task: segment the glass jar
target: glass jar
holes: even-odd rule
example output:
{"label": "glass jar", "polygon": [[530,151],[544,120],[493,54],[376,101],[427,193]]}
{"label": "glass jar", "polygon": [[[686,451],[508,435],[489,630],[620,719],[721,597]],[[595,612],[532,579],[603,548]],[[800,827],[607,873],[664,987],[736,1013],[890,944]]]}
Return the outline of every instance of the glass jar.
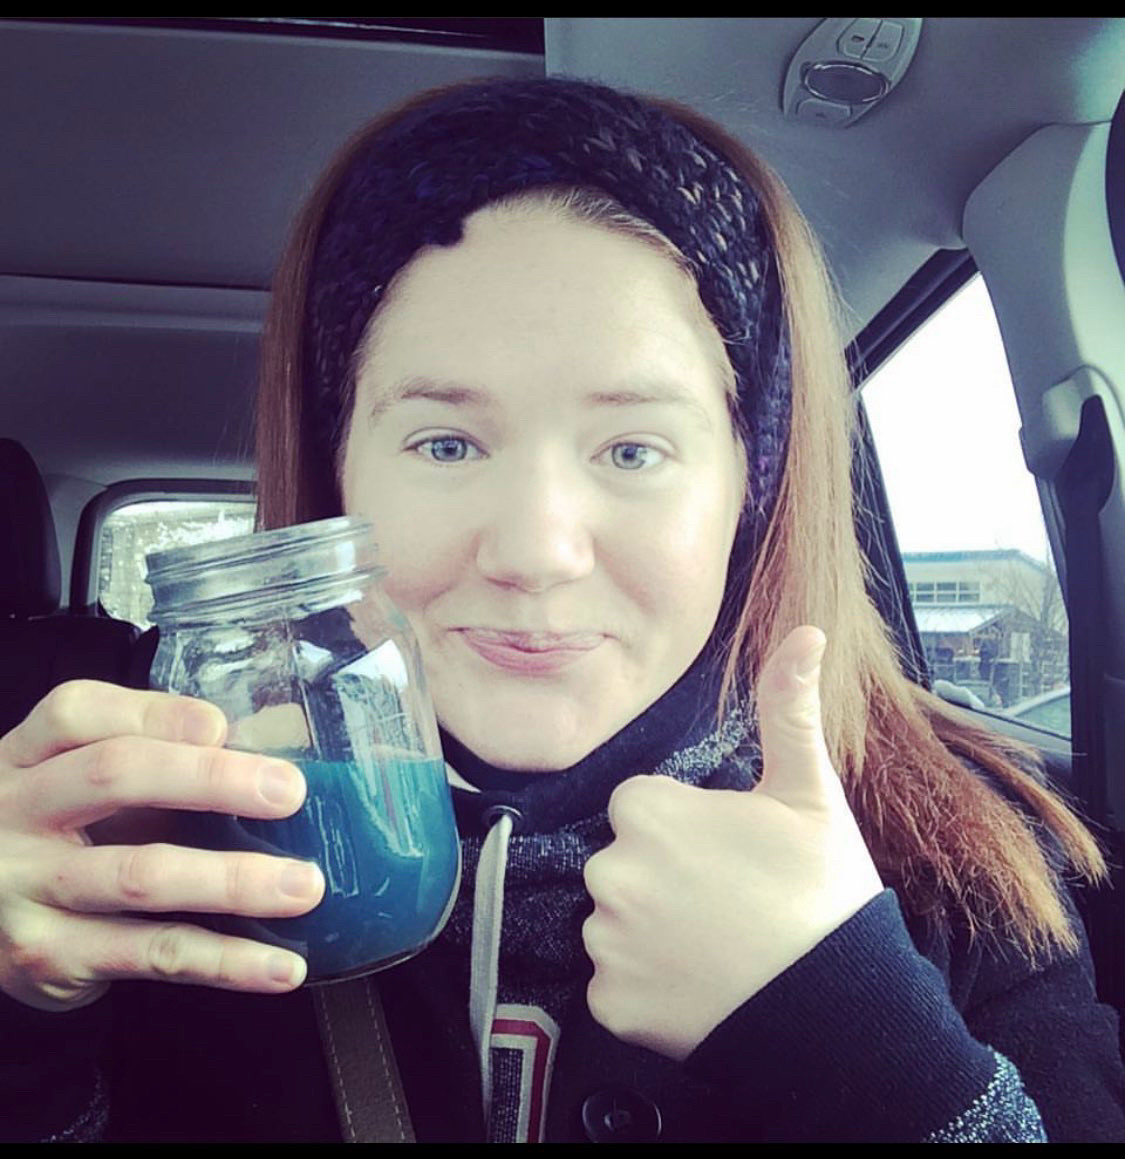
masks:
{"label": "glass jar", "polygon": [[316,861],[327,886],[323,901],[307,915],[277,919],[208,914],[206,924],[223,932],[295,950],[308,960],[308,981],[330,981],[386,967],[419,951],[439,933],[453,905],[460,866],[460,850],[434,712],[425,686],[418,647],[407,623],[385,595],[370,524],[350,516],[150,554],[147,578],[156,599],[151,616],[160,632],[151,674],[152,687],[207,700],[223,710],[229,722],[228,747],[284,758],[300,767],[309,786],[305,803],[294,817],[262,820],[208,813],[183,813],[181,843],[205,849],[254,851]]}

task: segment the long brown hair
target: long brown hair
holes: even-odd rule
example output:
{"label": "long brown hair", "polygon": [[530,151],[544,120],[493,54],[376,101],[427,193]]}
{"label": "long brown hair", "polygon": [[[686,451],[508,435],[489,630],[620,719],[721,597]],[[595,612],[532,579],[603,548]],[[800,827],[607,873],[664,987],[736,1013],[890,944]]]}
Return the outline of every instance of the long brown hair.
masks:
{"label": "long brown hair", "polygon": [[[888,629],[866,593],[865,565],[855,532],[852,486],[854,410],[833,293],[818,245],[781,181],[746,146],[694,110],[647,97],[732,162],[759,195],[775,247],[792,341],[793,415],[780,494],[746,591],[727,661],[725,688],[753,680],[765,660],[794,626],[811,622],[826,632],[829,642],[821,677],[824,735],[857,821],[884,881],[898,890],[908,911],[941,923],[960,916],[970,936],[989,933],[1015,944],[1034,962],[1056,948],[1072,953],[1079,946],[1040,840],[1056,842],[1060,862],[1091,883],[1103,880],[1107,869],[1095,839],[1063,799],[1046,785],[1034,750],[999,738],[904,677]],[[276,275],[264,337],[258,412],[259,524],[269,529],[341,512],[335,468],[316,451],[303,413],[302,352],[305,297],[309,266],[327,204],[359,150],[409,111],[426,104],[443,89],[422,94],[369,124],[338,154],[301,211]],[[631,228],[601,215],[606,228]]]}

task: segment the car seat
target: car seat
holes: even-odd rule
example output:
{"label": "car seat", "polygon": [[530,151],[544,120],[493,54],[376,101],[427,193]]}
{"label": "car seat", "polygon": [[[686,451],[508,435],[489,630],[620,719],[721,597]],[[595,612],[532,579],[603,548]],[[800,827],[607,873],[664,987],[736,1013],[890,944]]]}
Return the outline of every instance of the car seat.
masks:
{"label": "car seat", "polygon": [[132,624],[100,615],[60,613],[60,565],[56,534],[47,494],[37,466],[25,448],[13,439],[0,439],[0,538],[5,566],[0,569],[0,736],[17,726],[48,691],[66,681],[83,677],[138,687],[144,686],[144,673],[138,670],[134,649],[139,630]]}

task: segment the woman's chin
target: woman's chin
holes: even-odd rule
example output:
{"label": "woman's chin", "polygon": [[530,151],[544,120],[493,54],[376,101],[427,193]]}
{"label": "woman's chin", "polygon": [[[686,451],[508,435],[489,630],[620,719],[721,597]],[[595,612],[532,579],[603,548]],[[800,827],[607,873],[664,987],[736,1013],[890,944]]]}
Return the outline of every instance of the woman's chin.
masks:
{"label": "woman's chin", "polygon": [[572,767],[592,752],[597,745],[583,746],[577,745],[572,749],[562,748],[558,746],[545,747],[540,740],[529,738],[526,742],[507,739],[499,740],[482,737],[474,740],[455,733],[458,740],[484,761],[498,769],[538,774],[555,772]]}
{"label": "woman's chin", "polygon": [[556,772],[572,767],[596,749],[611,733],[604,736],[588,727],[580,728],[562,721],[530,718],[485,721],[478,717],[472,720],[442,720],[443,727],[462,744],[483,761],[499,769],[526,772],[530,774]]}
{"label": "woman's chin", "polygon": [[533,678],[496,670],[479,662],[459,666],[431,664],[430,688],[437,714],[445,730],[481,759],[499,769],[540,773],[564,770],[576,765],[635,718],[663,689],[646,687],[643,673],[636,673],[609,644],[560,673]]}

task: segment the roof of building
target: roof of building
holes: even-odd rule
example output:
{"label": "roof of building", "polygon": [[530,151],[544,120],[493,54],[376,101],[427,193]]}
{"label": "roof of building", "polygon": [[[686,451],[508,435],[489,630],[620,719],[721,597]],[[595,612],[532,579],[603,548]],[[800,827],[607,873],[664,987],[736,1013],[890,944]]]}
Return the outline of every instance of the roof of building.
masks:
{"label": "roof of building", "polygon": [[903,563],[932,563],[955,562],[965,563],[1006,560],[1021,560],[1042,570],[1046,569],[1047,564],[1015,548],[972,551],[906,552],[902,554]]}
{"label": "roof of building", "polygon": [[924,604],[913,607],[919,633],[964,633],[978,630],[1001,616],[1014,610],[1008,605],[961,604],[957,605]]}

